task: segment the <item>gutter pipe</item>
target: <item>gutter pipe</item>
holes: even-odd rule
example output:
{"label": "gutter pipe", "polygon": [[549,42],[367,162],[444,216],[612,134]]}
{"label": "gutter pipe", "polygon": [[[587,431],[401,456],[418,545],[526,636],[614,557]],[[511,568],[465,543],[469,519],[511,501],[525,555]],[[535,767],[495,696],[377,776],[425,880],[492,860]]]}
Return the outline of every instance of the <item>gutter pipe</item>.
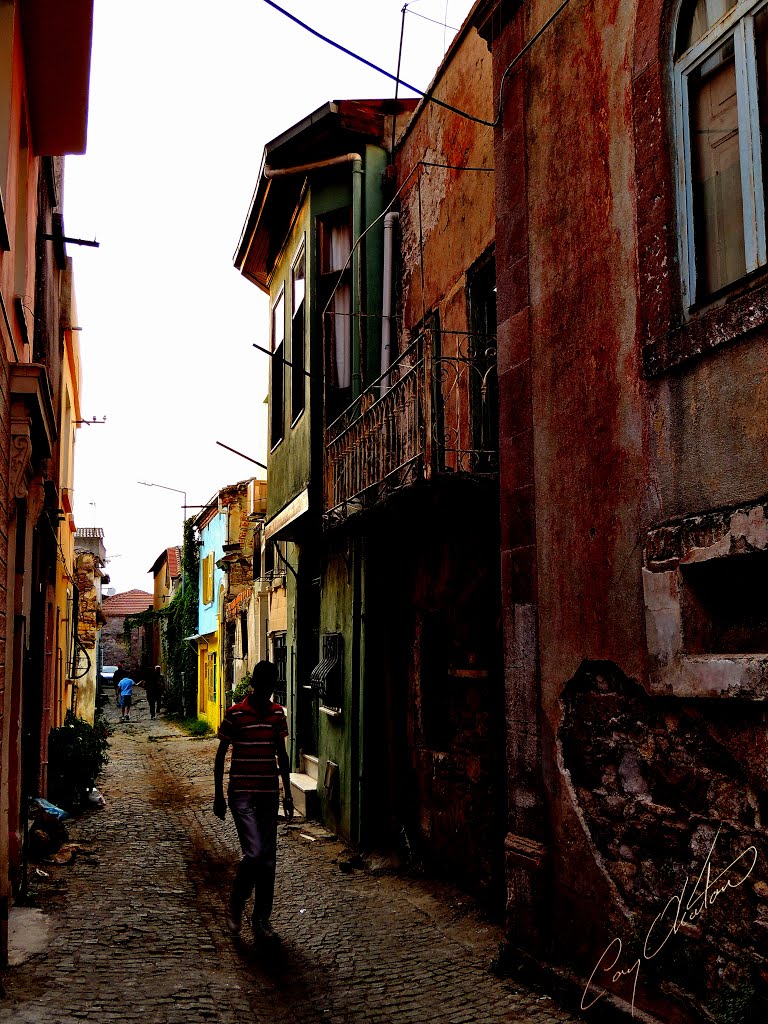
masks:
{"label": "gutter pipe", "polygon": [[383,255],[382,316],[381,352],[381,372],[380,395],[382,396],[389,390],[390,380],[388,371],[391,364],[391,318],[393,299],[393,276],[395,231],[400,215],[396,212],[388,212],[384,219]]}
{"label": "gutter pipe", "polygon": [[361,155],[357,153],[349,153],[342,155],[322,160],[284,168],[272,168],[266,165],[263,172],[265,178],[270,179],[311,171],[350,162],[358,161],[362,161]]}

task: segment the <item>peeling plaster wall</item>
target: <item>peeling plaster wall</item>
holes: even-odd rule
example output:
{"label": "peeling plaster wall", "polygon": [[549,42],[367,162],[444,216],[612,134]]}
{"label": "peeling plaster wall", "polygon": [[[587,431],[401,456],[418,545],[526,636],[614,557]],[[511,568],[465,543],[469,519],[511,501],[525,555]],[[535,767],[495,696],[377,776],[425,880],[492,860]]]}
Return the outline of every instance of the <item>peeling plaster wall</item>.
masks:
{"label": "peeling plaster wall", "polygon": [[[717,997],[765,999],[767,978],[758,945],[766,917],[765,783],[766,715],[764,702],[766,651],[708,652],[706,616],[718,602],[691,581],[706,560],[754,557],[737,538],[757,536],[756,517],[768,491],[765,334],[744,294],[684,324],[681,309],[666,77],[657,69],[666,52],[668,4],[600,0],[566,8],[506,82],[502,122],[496,133],[502,548],[510,810],[507,843],[508,927],[513,940],[542,955],[590,970],[618,928],[641,927],[643,910],[700,861],[715,821],[724,820],[723,854],[757,844],[761,865],[751,889],[741,891],[730,922],[713,923],[686,965],[680,951],[666,980],[714,1006]],[[499,0],[492,35],[496,92],[504,69],[555,9],[544,1],[525,7]],[[654,1007],[664,1021],[698,1019],[700,1011],[675,1003],[650,969],[638,989],[638,1004]],[[668,567],[657,553],[657,534],[668,527],[687,540]],[[580,665],[610,664],[609,682],[585,674]],[[696,556],[696,522],[708,536]],[[747,684],[723,685],[738,673]],[[672,663],[686,672],[664,676]]]}
{"label": "peeling plaster wall", "polygon": [[[634,175],[634,149],[629,131],[629,81],[627,73],[634,20],[633,4],[604,2],[561,19],[539,43],[529,79],[526,144],[528,158],[531,331],[533,342],[532,404],[535,439],[534,468],[537,503],[536,515],[543,698],[548,713],[555,721],[558,690],[584,658],[614,657],[618,649],[625,670],[634,677],[644,674],[644,628],[640,579],[641,541],[646,523],[648,463],[644,442],[645,399],[636,334]],[[549,8],[537,3],[529,24],[541,23]],[[561,74],[565,52],[569,74]]]}
{"label": "peeling plaster wall", "polygon": [[[422,319],[423,311],[440,307],[442,327],[466,331],[466,306],[462,280],[464,273],[494,240],[494,173],[483,171],[463,171],[441,167],[426,167],[412,175],[403,191],[400,203],[400,249],[402,258],[401,327],[400,351],[408,344],[408,331]],[[430,103],[416,114],[397,152],[398,179],[402,182],[420,161],[459,167],[494,168],[493,129],[472,123]],[[437,98],[484,118],[491,117],[491,57],[485,42],[472,29],[457,49],[434,91]],[[457,289],[461,289],[460,302],[451,307],[447,302]],[[423,250],[425,288],[422,293],[421,260]],[[455,345],[455,339],[448,339],[443,344]]]}
{"label": "peeling plaster wall", "polygon": [[768,404],[768,348],[764,333],[726,348],[655,382],[651,399],[653,457],[657,468],[664,519],[732,505],[764,496],[768,491],[768,469],[766,415]]}

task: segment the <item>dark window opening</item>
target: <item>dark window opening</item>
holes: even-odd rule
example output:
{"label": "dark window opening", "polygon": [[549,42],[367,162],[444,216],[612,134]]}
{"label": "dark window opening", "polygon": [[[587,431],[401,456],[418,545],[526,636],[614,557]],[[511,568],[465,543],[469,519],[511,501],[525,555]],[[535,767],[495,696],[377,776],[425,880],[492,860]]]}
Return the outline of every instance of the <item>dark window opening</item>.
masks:
{"label": "dark window opening", "polygon": [[243,660],[247,659],[249,651],[248,624],[248,617],[246,611],[240,613],[241,656]]}
{"label": "dark window opening", "polygon": [[276,633],[273,637],[273,661],[277,670],[277,681],[273,697],[274,701],[279,704],[285,706],[287,702],[287,642],[285,633]]}
{"label": "dark window opening", "polygon": [[476,453],[476,468],[481,471],[492,469],[497,465],[498,439],[497,319],[496,302],[497,294],[495,260],[494,255],[490,253],[467,274],[468,316],[471,334],[468,351],[471,362],[470,391],[470,410],[473,447]]}
{"label": "dark window opening", "polygon": [[322,332],[325,350],[326,409],[328,422],[332,422],[352,401],[352,347],[353,329],[351,252],[352,248],[352,207],[346,207],[331,214],[318,219],[318,298],[320,311],[327,309],[323,315]]}
{"label": "dark window opening", "polygon": [[263,577],[273,573],[275,566],[274,541],[268,540],[265,545],[264,552]]}
{"label": "dark window opening", "polygon": [[713,559],[681,566],[682,586],[681,602],[684,645],[686,654],[745,654],[768,653],[768,552],[755,552]]}

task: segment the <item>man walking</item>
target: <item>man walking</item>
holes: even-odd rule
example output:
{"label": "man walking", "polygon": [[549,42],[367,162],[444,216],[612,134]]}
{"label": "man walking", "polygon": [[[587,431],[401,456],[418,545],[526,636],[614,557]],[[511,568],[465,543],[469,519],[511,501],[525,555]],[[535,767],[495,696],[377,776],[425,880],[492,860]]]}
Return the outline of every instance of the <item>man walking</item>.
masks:
{"label": "man walking", "polygon": [[124,674],[118,683],[119,697],[119,704],[121,711],[121,722],[129,722],[132,703],[132,698],[133,686],[136,685],[133,679],[129,675]]}
{"label": "man walking", "polygon": [[121,698],[119,686],[120,681],[127,675],[123,661],[119,661],[117,668],[113,676],[112,680],[115,691],[116,702],[117,706],[120,706]]}
{"label": "man walking", "polygon": [[[269,661],[260,661],[254,668],[251,679],[252,692],[241,702],[230,707],[223,718],[218,734],[220,741],[214,764],[215,799],[213,809],[216,816],[224,820],[228,803],[233,816],[243,855],[237,870],[226,917],[227,926],[234,935],[239,933],[246,902],[254,892],[252,923],[254,938],[273,941],[276,937],[270,923],[274,895],[279,791],[278,772],[282,780],[284,796],[283,803],[286,819],[291,821],[294,811],[290,787],[289,762],[285,742],[288,731],[283,708],[271,700],[277,681],[277,668]],[[232,752],[229,773],[228,799],[225,799],[223,782],[226,753],[231,744]]]}
{"label": "man walking", "polygon": [[156,712],[159,712],[162,695],[164,687],[164,679],[160,665],[156,665],[150,672],[145,680],[145,690],[149,707],[151,720],[155,718]]}

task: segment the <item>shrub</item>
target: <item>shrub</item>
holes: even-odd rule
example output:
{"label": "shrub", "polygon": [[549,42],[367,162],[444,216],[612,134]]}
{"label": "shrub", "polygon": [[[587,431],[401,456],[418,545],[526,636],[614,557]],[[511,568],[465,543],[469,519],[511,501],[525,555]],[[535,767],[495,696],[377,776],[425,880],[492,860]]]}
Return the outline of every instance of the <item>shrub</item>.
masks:
{"label": "shrub", "polygon": [[232,691],[232,703],[238,703],[245,699],[251,689],[251,673],[246,673]]}
{"label": "shrub", "polygon": [[48,798],[52,803],[69,811],[78,810],[84,805],[99,773],[108,761],[109,728],[102,716],[97,714],[93,727],[68,709],[63,726],[51,730],[49,737],[48,758]]}
{"label": "shrub", "polygon": [[200,719],[196,719],[189,722],[190,724],[184,723],[186,730],[193,736],[202,736],[207,735],[212,732],[211,728],[207,721]]}
{"label": "shrub", "polygon": [[195,717],[184,717],[178,714],[170,714],[166,716],[166,721],[173,722],[190,735],[195,736],[203,736],[210,735],[213,731],[208,722],[204,719],[199,719]]}

